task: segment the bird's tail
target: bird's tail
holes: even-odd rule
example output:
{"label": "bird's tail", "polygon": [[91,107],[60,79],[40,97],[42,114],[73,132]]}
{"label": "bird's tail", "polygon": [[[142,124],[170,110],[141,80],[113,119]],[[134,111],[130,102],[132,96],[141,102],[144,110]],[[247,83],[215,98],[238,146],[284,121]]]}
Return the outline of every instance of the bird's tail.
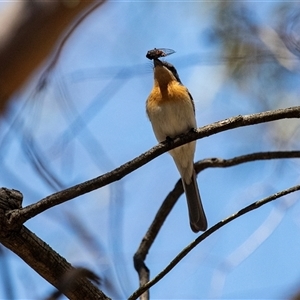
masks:
{"label": "bird's tail", "polygon": [[194,170],[192,177],[191,183],[187,184],[182,180],[187,200],[188,209],[189,213],[190,225],[193,232],[205,231],[207,228],[207,221],[202,204],[196,179],[196,175]]}

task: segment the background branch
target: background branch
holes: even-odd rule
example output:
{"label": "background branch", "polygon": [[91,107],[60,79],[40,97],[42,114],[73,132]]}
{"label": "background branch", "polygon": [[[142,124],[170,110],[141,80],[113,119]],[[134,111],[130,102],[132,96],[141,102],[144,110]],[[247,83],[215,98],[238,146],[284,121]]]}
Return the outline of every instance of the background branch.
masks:
{"label": "background branch", "polygon": [[[0,18],[1,35],[0,44],[0,108],[0,113],[4,108],[6,103],[14,92],[21,86],[34,70],[51,52],[61,34],[74,20],[80,13],[96,2],[92,0],[80,1],[39,1],[33,0],[31,1],[18,1],[7,4],[7,8],[2,11]],[[105,1],[100,1],[101,5]]]}

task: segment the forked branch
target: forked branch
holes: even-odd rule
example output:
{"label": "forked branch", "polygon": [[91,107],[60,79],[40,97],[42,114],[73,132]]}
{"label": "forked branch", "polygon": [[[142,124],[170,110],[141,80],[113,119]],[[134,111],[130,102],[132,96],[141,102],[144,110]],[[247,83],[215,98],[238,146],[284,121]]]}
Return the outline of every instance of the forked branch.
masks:
{"label": "forked branch", "polygon": [[210,228],[193,241],[193,242],[181,251],[169,264],[166,268],[150,281],[143,285],[128,298],[128,300],[132,300],[136,299],[148,290],[165,276],[193,249],[201,242],[213,233],[222,227],[245,214],[281,197],[300,190],[300,185],[298,185],[282,191],[281,191],[261,200],[257,201],[242,209],[234,214],[223,220],[219,222]]}

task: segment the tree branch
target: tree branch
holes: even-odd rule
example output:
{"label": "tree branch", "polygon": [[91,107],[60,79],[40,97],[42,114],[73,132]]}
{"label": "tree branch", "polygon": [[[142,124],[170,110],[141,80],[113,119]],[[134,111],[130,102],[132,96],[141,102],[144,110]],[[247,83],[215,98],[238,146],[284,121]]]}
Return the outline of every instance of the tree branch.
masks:
{"label": "tree branch", "polygon": [[195,169],[197,174],[204,170],[208,168],[225,168],[238,165],[244,163],[256,161],[276,159],[300,158],[300,151],[276,151],[270,152],[261,152],[253,153],[232,158],[231,159],[213,158],[204,159],[200,161],[195,163]]}
{"label": "tree branch", "polygon": [[300,106],[296,106],[289,108],[283,109],[242,116],[240,115],[216,122],[206,126],[199,128],[193,132],[180,136],[171,143],[163,142],[152,148],[138,157],[122,165],[114,170],[103,175],[74,186],[53,194],[35,203],[21,209],[10,212],[10,221],[11,226],[16,226],[25,222],[40,213],[52,207],[102,187],[113,182],[121,179],[125,176],[162,154],[174,148],[195,140],[210,136],[231,129],[287,118],[300,118]]}
{"label": "tree branch", "polygon": [[95,299],[108,300],[109,298],[105,295],[87,279],[89,273],[85,273],[86,276],[77,277],[74,281],[70,282],[67,287],[62,285],[64,277],[69,274],[78,273],[75,268],[49,246],[24,226],[20,226],[11,230],[7,219],[6,212],[17,207],[21,207],[21,204],[23,197],[21,193],[15,190],[10,190],[3,187],[0,191],[0,242],[6,247],[16,254],[40,275],[58,289],[59,289],[70,299]]}
{"label": "tree branch", "polygon": [[261,200],[257,201],[242,209],[234,214],[219,222],[210,228],[202,234],[189,245],[180,252],[170,263],[167,267],[154,278],[150,281],[141,287],[130,296],[127,300],[132,300],[136,299],[155,284],[159,281],[175,267],[185,256],[201,242],[213,233],[227,224],[247,213],[281,197],[300,190],[300,185],[298,185],[282,191],[281,191]]}
{"label": "tree branch", "polygon": [[[163,202],[156,215],[140,244],[139,247],[134,256],[134,265],[139,277],[140,286],[142,286],[150,280],[150,272],[145,263],[146,257],[164,222],[179,198],[183,193],[183,189],[181,179],[179,179],[171,192],[167,196]],[[275,152],[261,152],[235,157],[230,159],[212,158],[204,159],[196,163],[195,164],[195,169],[197,174],[208,168],[224,168],[238,165],[244,163],[260,160],[280,159],[295,158],[300,158],[300,151],[277,151]],[[149,298],[149,294],[147,290],[141,297]]]}

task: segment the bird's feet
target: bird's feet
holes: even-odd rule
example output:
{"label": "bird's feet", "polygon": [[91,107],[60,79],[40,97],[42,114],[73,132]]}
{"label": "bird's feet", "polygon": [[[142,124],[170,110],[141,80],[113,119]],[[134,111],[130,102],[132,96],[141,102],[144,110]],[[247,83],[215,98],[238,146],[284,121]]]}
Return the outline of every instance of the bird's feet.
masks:
{"label": "bird's feet", "polygon": [[169,144],[169,145],[173,143],[174,141],[174,139],[169,136],[166,136],[166,138],[165,143]]}

